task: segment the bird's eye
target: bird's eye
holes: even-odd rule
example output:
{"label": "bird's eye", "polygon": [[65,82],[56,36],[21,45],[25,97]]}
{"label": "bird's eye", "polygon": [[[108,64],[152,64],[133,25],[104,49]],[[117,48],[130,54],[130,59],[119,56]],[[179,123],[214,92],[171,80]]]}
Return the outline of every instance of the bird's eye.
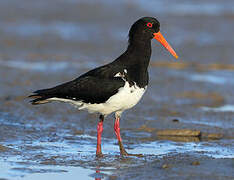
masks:
{"label": "bird's eye", "polygon": [[146,25],[151,28],[152,28],[153,24],[152,26],[152,23],[147,23]]}

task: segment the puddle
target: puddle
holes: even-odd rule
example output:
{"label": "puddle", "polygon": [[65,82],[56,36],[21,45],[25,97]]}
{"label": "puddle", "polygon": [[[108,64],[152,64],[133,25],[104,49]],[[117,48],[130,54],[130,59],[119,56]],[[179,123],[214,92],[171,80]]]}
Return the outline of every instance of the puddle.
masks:
{"label": "puddle", "polygon": [[57,166],[43,166],[27,165],[27,168],[23,165],[18,165],[20,164],[15,165],[15,161],[11,162],[6,162],[1,160],[0,162],[0,166],[1,172],[0,178],[9,178],[13,180],[17,180],[21,179],[26,180],[33,180],[46,179],[50,179],[65,180],[63,179],[76,180],[79,176],[79,179],[93,179],[90,175],[91,173],[92,175],[93,171],[89,169],[86,169],[81,167],[77,167]]}
{"label": "puddle", "polygon": [[185,143],[177,142],[165,141],[159,142],[161,141],[157,142],[152,142],[148,144],[144,144],[140,145],[132,150],[128,150],[132,153],[135,153],[144,152],[144,154],[162,156],[171,153],[197,153],[201,153],[201,151],[203,155],[209,156],[215,158],[234,158],[234,150],[233,150],[231,145],[226,146],[218,145],[214,145],[214,143],[206,142],[189,142]]}
{"label": "puddle", "polygon": [[224,122],[220,121],[212,122],[211,121],[207,122],[206,119],[202,120],[201,118],[201,121],[192,120],[188,121],[190,122],[181,120],[181,122],[186,123],[191,123],[195,124],[206,125],[214,127],[226,128],[226,129],[234,127],[232,126],[234,125],[229,123],[231,122]]}
{"label": "puddle", "polygon": [[[12,22],[10,23],[0,23],[0,30],[6,33],[24,37],[49,36],[47,35],[55,36],[55,35],[66,41],[72,41],[76,40],[83,41],[89,41],[90,39],[90,34],[92,34],[93,38],[96,37],[97,39],[102,36],[102,31],[103,27],[93,24],[80,24],[72,22],[55,21],[48,24],[42,23],[39,21],[23,21],[19,23]],[[126,34],[123,29],[114,29],[111,34],[110,32],[111,37],[117,40],[126,37]]]}
{"label": "puddle", "polygon": [[68,68],[68,62],[55,62],[57,63],[49,62],[29,62],[20,60],[16,61],[12,61],[14,60],[10,61],[0,61],[0,65],[3,66],[25,70],[42,71],[47,71],[45,70],[51,71],[55,71],[62,70]]}
{"label": "puddle", "polygon": [[6,61],[0,60],[0,66],[8,67],[13,68],[24,70],[39,71],[55,72],[67,69],[74,68],[92,68],[97,66],[97,64],[93,62],[81,62],[77,63],[65,61],[63,62],[60,61],[60,62],[55,61],[53,62],[40,61],[36,62],[32,62],[21,60],[10,60]]}
{"label": "puddle", "polygon": [[[176,76],[180,78],[185,78],[189,80],[200,82],[206,82],[218,85],[224,85],[229,86],[234,84],[233,77],[233,72],[227,70],[232,70],[232,65],[220,64],[212,64],[206,65],[198,64],[194,65],[187,63],[177,63],[179,64],[173,63],[164,63],[158,62],[160,63],[152,63],[153,66],[158,67],[168,67],[174,69],[174,70],[168,72],[173,76]],[[180,69],[191,68],[197,68],[195,67],[199,67],[198,69],[210,70],[209,72],[203,73],[197,74],[199,73],[192,73],[188,71],[179,71]],[[227,68],[229,67],[230,69]]]}
{"label": "puddle", "polygon": [[175,71],[171,72],[172,74],[182,78],[182,77],[184,78],[185,77],[190,80],[200,82],[206,82],[219,85],[232,85],[234,84],[233,77],[233,72],[229,71],[225,71],[215,70],[217,71],[212,71],[208,73],[200,74],[192,74],[187,72],[179,71]]}
{"label": "puddle", "polygon": [[[82,26],[71,22],[55,22],[48,24],[43,24],[39,22],[29,21],[24,21],[26,22],[17,23],[13,23],[1,24],[1,30],[5,32],[6,33],[16,34],[20,36],[31,36],[31,37],[49,34],[57,35],[58,36],[65,40],[71,40],[75,37],[79,38],[79,40],[83,40],[84,41],[89,39],[89,34],[92,29],[92,27],[88,28],[89,27],[84,27],[87,29],[83,29]],[[92,32],[95,33],[95,31]]]}
{"label": "puddle", "polygon": [[201,107],[202,110],[206,111],[221,112],[234,112],[234,105],[233,105],[227,104],[229,105],[225,105],[220,107],[215,108],[207,107]]}
{"label": "puddle", "polygon": [[228,80],[223,77],[216,76],[210,75],[201,75],[195,74],[197,75],[193,75],[189,78],[191,78],[191,80],[196,81],[207,82],[216,84],[220,84],[220,85],[224,84],[228,82],[230,83]]}
{"label": "puddle", "polygon": [[140,7],[141,7],[148,11],[152,11],[153,13],[157,12],[161,14],[165,14],[184,15],[200,15],[198,16],[205,15],[211,15],[216,16],[222,14],[229,13],[233,14],[233,8],[230,8],[234,6],[233,2],[224,3],[218,2],[217,1],[213,4],[206,2],[201,1],[199,2],[193,2],[183,1],[183,3],[169,3],[166,1],[156,1],[152,0],[148,1],[147,2],[146,4],[144,0],[137,0],[136,3],[138,3]]}

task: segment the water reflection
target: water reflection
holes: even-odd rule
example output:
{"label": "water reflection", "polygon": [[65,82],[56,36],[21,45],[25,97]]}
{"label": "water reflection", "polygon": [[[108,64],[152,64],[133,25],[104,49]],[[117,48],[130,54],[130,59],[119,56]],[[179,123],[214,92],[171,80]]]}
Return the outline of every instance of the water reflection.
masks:
{"label": "water reflection", "polygon": [[96,167],[96,169],[95,180],[101,180],[101,178],[100,167]]}

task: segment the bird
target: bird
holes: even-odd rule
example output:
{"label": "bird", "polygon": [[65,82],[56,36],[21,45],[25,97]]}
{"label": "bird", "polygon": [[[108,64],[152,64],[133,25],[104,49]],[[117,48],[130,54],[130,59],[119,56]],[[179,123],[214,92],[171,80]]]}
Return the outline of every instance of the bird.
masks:
{"label": "bird", "polygon": [[114,129],[118,142],[121,157],[122,156],[139,156],[143,154],[131,154],[126,151],[123,145],[123,142],[120,133],[120,119],[123,112],[135,106],[139,102],[146,90],[149,82],[148,68],[151,56],[151,40],[155,39],[160,42],[177,60],[178,56],[171,46],[165,39],[160,30],[160,23],[155,17],[142,17],[135,22],[130,28],[128,36],[128,45],[126,50],[117,58],[113,61],[109,63],[93,69],[68,82],[66,82],[50,88],[38,90],[34,92],[28,97],[33,99],[30,101],[32,105],[38,105],[56,101],[68,103],[75,106],[79,110],[86,110],[90,113],[97,113],[99,117],[97,124],[97,136],[96,157],[103,157],[101,146],[101,138],[103,130],[103,123],[105,118],[113,112],[115,116]]}

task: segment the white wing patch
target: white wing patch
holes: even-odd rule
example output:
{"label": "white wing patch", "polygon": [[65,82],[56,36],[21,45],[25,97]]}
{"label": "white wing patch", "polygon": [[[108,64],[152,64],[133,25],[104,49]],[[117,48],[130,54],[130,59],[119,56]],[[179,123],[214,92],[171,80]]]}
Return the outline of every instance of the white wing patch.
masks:
{"label": "white wing patch", "polygon": [[119,71],[117,74],[116,73],[114,77],[122,77],[121,73]]}
{"label": "white wing patch", "polygon": [[125,77],[127,73],[127,68],[126,70],[125,68],[123,73],[119,72],[117,74],[116,73],[114,77],[121,77],[124,81],[125,79]]}

